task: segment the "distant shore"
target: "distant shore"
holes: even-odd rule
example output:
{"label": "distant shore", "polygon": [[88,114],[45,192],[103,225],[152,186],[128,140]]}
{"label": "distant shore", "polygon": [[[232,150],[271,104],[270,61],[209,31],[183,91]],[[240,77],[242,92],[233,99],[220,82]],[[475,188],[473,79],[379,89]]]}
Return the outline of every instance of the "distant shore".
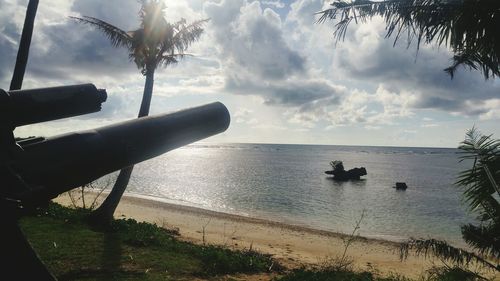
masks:
{"label": "distant shore", "polygon": [[[265,253],[271,254],[281,262],[290,267],[295,267],[303,265],[316,265],[324,263],[329,259],[341,256],[344,250],[343,239],[347,235],[331,232],[318,230],[260,219],[228,214],[192,207],[162,202],[148,199],[125,195],[120,203],[115,216],[119,218],[128,218],[155,223],[160,226],[178,229],[182,239],[190,242],[222,245],[233,248],[244,249],[250,248]],[[411,277],[417,277],[430,267],[434,261],[412,256],[404,262],[399,261],[398,243],[384,240],[360,237],[348,249],[347,255],[353,259],[355,268],[362,270],[367,270],[373,268],[384,274],[396,273]],[[53,200],[64,205],[70,205],[72,201],[64,194]]]}

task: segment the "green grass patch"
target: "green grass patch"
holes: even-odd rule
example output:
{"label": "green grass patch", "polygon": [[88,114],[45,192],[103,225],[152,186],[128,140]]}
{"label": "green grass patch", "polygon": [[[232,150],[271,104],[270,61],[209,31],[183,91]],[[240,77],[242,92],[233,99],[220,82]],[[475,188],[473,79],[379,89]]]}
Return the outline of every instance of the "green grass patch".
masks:
{"label": "green grass patch", "polygon": [[175,236],[172,232],[152,224],[140,222],[131,219],[114,221],[109,228],[99,230],[89,227],[85,220],[89,211],[67,208],[52,202],[47,209],[35,216],[22,218],[20,224],[28,239],[41,258],[51,271],[61,280],[189,280],[196,277],[209,278],[224,274],[265,272],[281,268],[270,256],[251,251],[236,251],[216,246],[202,246],[180,241]]}

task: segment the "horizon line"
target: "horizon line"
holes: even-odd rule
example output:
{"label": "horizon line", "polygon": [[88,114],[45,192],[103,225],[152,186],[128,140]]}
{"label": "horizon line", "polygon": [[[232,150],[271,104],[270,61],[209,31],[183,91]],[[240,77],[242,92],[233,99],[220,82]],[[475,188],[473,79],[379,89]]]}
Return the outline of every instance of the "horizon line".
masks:
{"label": "horizon line", "polygon": [[282,143],[260,142],[229,142],[221,141],[217,142],[211,141],[204,141],[202,140],[191,144],[199,143],[214,144],[246,144],[269,145],[292,145],[315,146],[344,146],[367,147],[375,147],[398,148],[423,148],[446,149],[458,149],[458,147],[448,147],[428,146],[408,146],[400,145],[402,146],[394,145],[372,145],[350,144],[324,144],[302,143]]}

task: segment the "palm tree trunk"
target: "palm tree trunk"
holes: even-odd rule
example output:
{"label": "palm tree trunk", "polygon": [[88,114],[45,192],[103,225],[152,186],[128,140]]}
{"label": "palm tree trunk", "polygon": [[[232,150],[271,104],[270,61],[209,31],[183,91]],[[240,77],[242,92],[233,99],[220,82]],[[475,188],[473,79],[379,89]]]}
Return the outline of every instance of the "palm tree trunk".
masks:
{"label": "palm tree trunk", "polygon": [[138,117],[138,118],[146,116],[150,115],[149,114],[150,106],[152,98],[153,89],[154,81],[154,77],[155,71],[154,67],[150,67],[147,72],[146,76],[146,80],[144,89],[143,96]]}
{"label": "palm tree trunk", "polygon": [[[134,165],[123,168],[120,172],[114,185],[111,191],[99,208],[97,209],[90,215],[89,220],[92,225],[103,226],[109,225],[113,218],[114,213],[129,182],[134,166]],[[154,67],[148,67],[142,101],[139,113],[137,118],[148,116],[152,97],[154,81],[154,75],[155,71]]]}
{"label": "palm tree trunk", "polygon": [[13,75],[10,86],[10,90],[17,90],[21,89],[28,58],[31,40],[36,13],[39,1],[37,0],[30,0],[28,4],[27,10],[18,51],[14,70]]}

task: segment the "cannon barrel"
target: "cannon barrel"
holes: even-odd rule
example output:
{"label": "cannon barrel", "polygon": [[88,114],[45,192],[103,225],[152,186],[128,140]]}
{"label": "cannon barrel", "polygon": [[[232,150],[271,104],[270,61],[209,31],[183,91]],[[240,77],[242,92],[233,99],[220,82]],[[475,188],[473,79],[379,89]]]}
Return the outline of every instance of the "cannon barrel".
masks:
{"label": "cannon barrel", "polygon": [[91,130],[76,132],[47,138],[35,143],[29,143],[23,146],[24,151],[22,156],[11,165],[16,172],[32,190],[19,196],[20,201],[41,201],[55,197],[61,193],[90,182],[109,173],[154,157],[171,150],[225,131],[229,127],[230,119],[228,109],[221,103],[217,102],[201,106],[187,109],[172,113],[140,118]]}
{"label": "cannon barrel", "polygon": [[101,110],[101,105],[107,98],[106,90],[98,89],[92,84],[75,85],[24,90],[16,90],[7,92],[0,89],[0,117],[1,127],[9,126],[14,127],[48,121],[90,113],[96,112]]}

